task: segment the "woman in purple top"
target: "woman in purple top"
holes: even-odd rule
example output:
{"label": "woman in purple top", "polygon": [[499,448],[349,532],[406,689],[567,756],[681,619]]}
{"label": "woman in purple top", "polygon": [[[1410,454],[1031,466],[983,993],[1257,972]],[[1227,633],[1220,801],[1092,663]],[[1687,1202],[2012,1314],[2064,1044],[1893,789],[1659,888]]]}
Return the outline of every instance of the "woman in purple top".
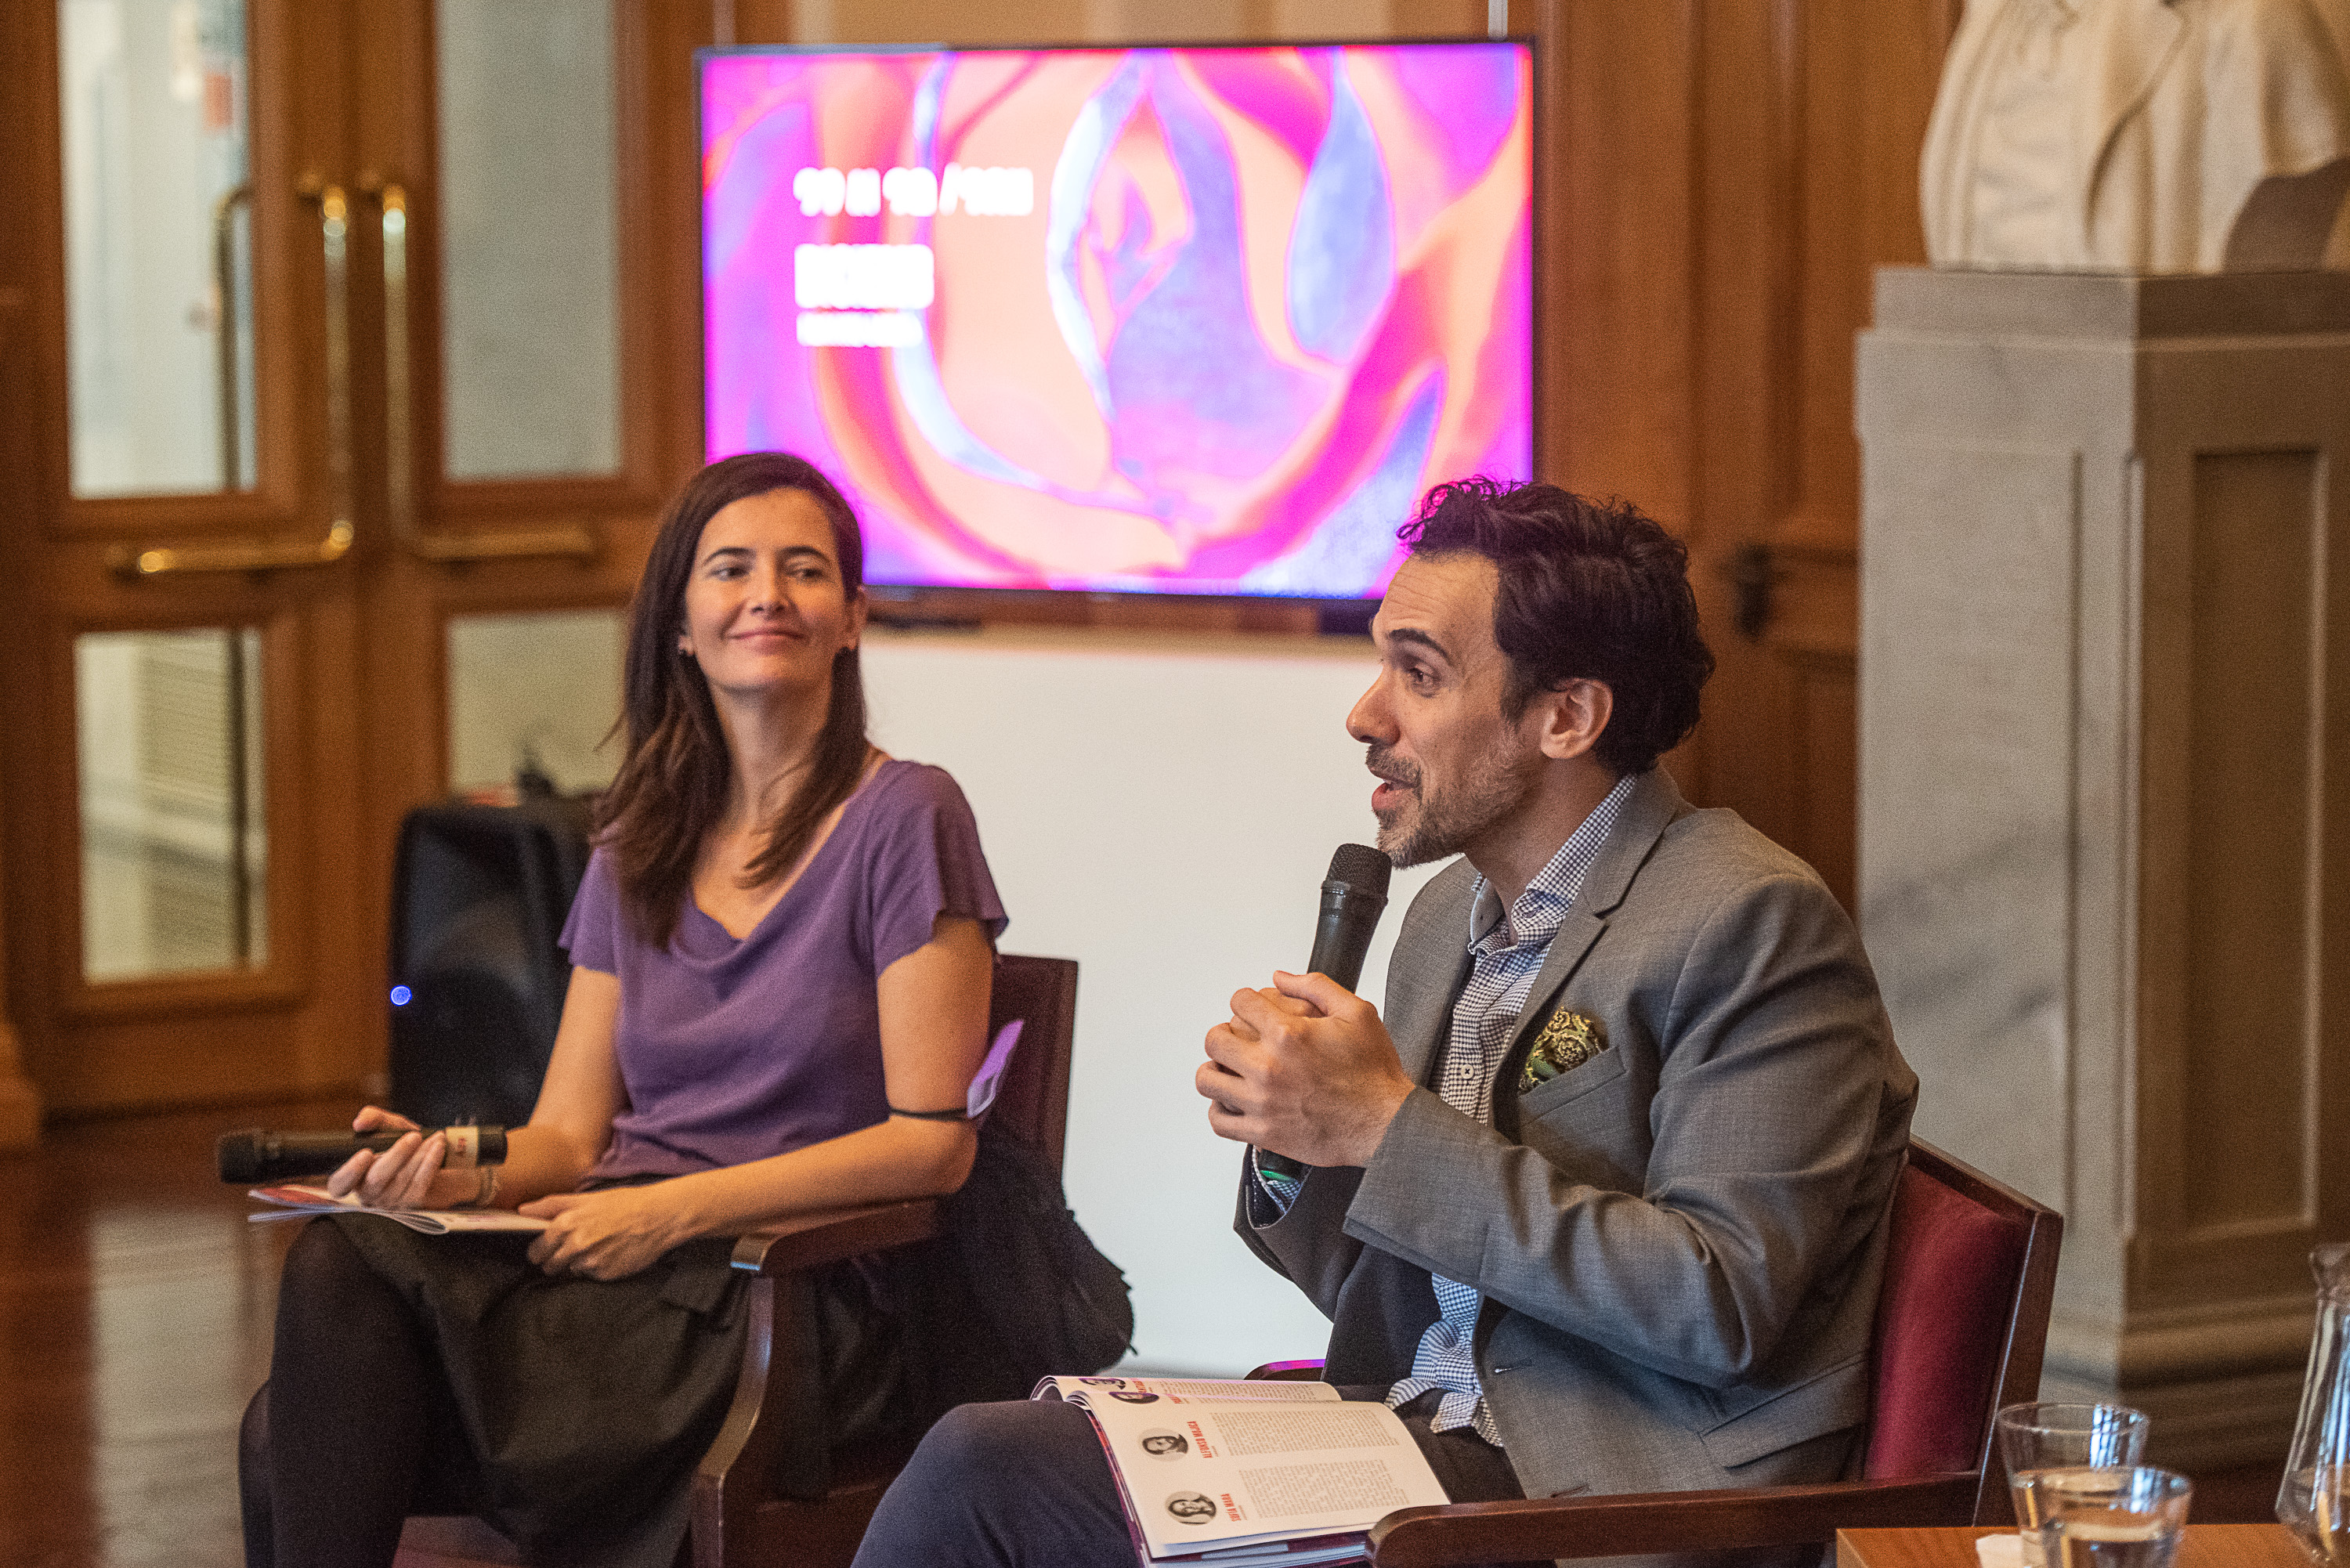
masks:
{"label": "woman in purple top", "polygon": [[[356,1156],[328,1185],[384,1208],[495,1206],[549,1221],[526,1245],[502,1234],[429,1238],[357,1216],[307,1226],[287,1259],[271,1381],[248,1414],[243,1469],[250,1563],[390,1563],[404,1516],[454,1475],[462,1501],[516,1538],[531,1562],[667,1564],[683,1529],[684,1479],[723,1417],[742,1331],[723,1239],[809,1210],[954,1192],[970,1170],[977,1140],[960,1113],[984,1049],[993,939],[1004,923],[967,805],[943,771],[887,757],[868,742],[857,649],[867,614],[858,525],[840,493],[808,463],[777,453],[712,463],[690,482],[663,523],[632,607],[626,680],[627,759],[602,805],[598,846],[563,937],[576,967],[540,1098],[501,1168],[444,1170],[445,1140],[372,1106],[354,1127],[412,1129],[385,1154]],[[850,1427],[887,1424],[893,1358],[863,1277],[844,1269],[825,1300],[832,1405]]]}

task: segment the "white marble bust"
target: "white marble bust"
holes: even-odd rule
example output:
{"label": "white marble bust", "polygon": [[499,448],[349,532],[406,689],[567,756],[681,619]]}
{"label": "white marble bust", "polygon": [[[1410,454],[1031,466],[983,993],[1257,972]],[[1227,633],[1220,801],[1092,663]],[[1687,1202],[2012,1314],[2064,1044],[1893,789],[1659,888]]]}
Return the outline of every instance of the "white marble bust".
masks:
{"label": "white marble bust", "polygon": [[1948,55],[1922,160],[1921,192],[1929,258],[1937,266],[2195,273],[2350,265],[2350,0],[1970,0]]}

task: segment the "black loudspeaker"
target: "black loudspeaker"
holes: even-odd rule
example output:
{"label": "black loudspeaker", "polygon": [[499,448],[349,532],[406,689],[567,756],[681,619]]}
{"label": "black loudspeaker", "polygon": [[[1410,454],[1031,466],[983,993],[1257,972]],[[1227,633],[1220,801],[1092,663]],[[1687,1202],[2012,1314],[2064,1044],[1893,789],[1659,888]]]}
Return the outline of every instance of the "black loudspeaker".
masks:
{"label": "black loudspeaker", "polygon": [[427,1127],[468,1122],[516,1127],[528,1120],[554,1043],[571,968],[557,940],[589,856],[589,807],[587,801],[548,796],[511,807],[448,804],[416,808],[403,821],[396,857],[390,951],[390,1105]]}

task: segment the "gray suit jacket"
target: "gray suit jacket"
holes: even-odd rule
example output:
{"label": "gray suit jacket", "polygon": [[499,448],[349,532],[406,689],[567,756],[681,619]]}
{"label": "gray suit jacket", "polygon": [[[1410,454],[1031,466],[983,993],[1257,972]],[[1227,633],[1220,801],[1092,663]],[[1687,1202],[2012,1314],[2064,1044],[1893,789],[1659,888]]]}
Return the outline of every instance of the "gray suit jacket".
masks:
{"label": "gray suit jacket", "polygon": [[[1551,946],[1498,1077],[1491,1127],[1453,1110],[1426,1087],[1406,1101],[1368,1167],[1311,1170],[1294,1206],[1274,1224],[1252,1225],[1245,1173],[1237,1229],[1256,1253],[1303,1288],[1334,1321],[1327,1378],[1375,1384],[1404,1376],[1420,1334],[1437,1314],[1430,1272],[1473,1284],[1485,1296],[1474,1348],[1489,1406],[1526,1495],[1664,1490],[1835,1479],[1867,1412],[1869,1340],[1892,1198],[1918,1084],[1894,1045],[1871,970],[1849,920],[1812,869],[1724,810],[1695,811],[1660,769],[1641,777]],[[1384,1017],[1409,1075],[1430,1083],[1465,976],[1472,868],[1462,861],[1435,877],[1410,907],[1391,964]],[[1597,1020],[1608,1048],[1523,1095],[1516,1088],[1526,1046],[1558,1007]]]}

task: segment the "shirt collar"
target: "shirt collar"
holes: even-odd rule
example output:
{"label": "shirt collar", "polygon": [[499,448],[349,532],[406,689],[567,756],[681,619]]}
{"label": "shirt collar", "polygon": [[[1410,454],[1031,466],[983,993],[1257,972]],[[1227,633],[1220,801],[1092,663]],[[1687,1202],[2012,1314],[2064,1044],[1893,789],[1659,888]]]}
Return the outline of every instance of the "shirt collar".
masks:
{"label": "shirt collar", "polygon": [[1574,901],[1586,874],[1614,826],[1636,783],[1637,775],[1626,774],[1566,839],[1508,910],[1506,921],[1498,894],[1482,873],[1473,885],[1470,916],[1469,944],[1473,949],[1495,950],[1534,943],[1547,945]]}

